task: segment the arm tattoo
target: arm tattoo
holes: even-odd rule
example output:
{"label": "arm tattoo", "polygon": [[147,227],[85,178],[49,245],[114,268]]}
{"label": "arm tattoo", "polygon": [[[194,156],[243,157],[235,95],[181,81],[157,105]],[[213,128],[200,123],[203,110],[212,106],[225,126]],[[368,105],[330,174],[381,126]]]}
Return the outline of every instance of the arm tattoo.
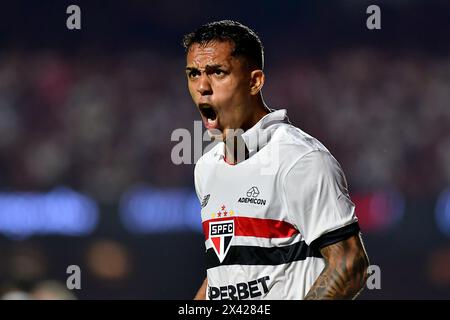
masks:
{"label": "arm tattoo", "polygon": [[326,263],[325,267],[305,297],[305,300],[330,299],[354,299],[362,290],[365,284],[367,277],[367,269],[369,262],[363,245],[359,236],[353,236],[348,239],[339,242],[322,248],[321,251]]}

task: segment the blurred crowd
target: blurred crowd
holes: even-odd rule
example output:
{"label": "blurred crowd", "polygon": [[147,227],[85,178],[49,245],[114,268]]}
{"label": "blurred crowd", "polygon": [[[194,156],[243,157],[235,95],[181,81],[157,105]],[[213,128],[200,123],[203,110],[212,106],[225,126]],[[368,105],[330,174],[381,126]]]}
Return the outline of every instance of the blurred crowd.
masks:
{"label": "blurred crowd", "polygon": [[[120,214],[119,199],[131,188],[142,184],[162,190],[181,187],[193,189],[193,164],[174,165],[170,153],[178,141],[170,141],[173,130],[184,128],[194,134],[194,121],[200,118],[187,89],[184,51],[179,43],[184,33],[207,21],[230,18],[243,22],[258,31],[266,48],[264,98],[270,108],[285,108],[292,123],[323,142],[341,164],[346,174],[352,198],[356,203],[360,222],[386,222],[389,213],[381,195],[394,195],[402,214],[394,226],[363,231],[371,262],[382,268],[382,290],[364,290],[363,298],[385,299],[400,298],[441,298],[450,296],[450,249],[448,236],[437,229],[438,220],[447,230],[450,225],[448,210],[441,210],[441,220],[434,217],[438,195],[450,185],[450,72],[448,2],[439,0],[377,1],[383,12],[381,30],[369,31],[365,28],[366,9],[370,1],[313,2],[297,1],[276,2],[267,0],[251,2],[233,0],[224,2],[199,1],[196,5],[182,1],[142,2],[111,2],[106,6],[94,1],[78,1],[82,11],[82,30],[68,31],[65,24],[67,2],[6,1],[2,6],[0,65],[0,198],[8,200],[9,218],[17,226],[16,211],[26,223],[29,206],[20,207],[23,192],[8,199],[14,191],[33,191],[74,190],[93,198],[99,206],[99,224],[92,234],[78,237],[59,234],[12,238],[0,233],[0,299],[94,299],[101,298],[190,299],[204,277],[204,237],[190,229],[185,231],[137,234],[125,230]],[[66,287],[70,264],[81,268],[81,290],[70,290]],[[184,14],[173,14],[174,7]],[[195,161],[193,145],[190,158]],[[166,220],[167,211],[159,210]],[[172,202],[165,197],[160,203]]]}
{"label": "blurred crowd", "polygon": [[[192,165],[174,165],[170,159],[171,150],[176,143],[169,138],[174,129],[185,128],[193,132],[193,121],[200,119],[190,98],[185,81],[183,52],[181,48],[178,56],[152,51],[120,53],[82,52],[75,54],[64,54],[53,51],[34,52],[8,51],[0,55],[0,186],[2,190],[45,190],[58,185],[66,185],[88,194],[103,203],[114,203],[131,185],[144,182],[159,187],[192,186]],[[343,165],[352,191],[365,191],[393,188],[413,197],[436,194],[450,183],[450,57],[434,57],[417,52],[384,52],[367,49],[346,51],[335,50],[325,55],[313,56],[292,56],[281,59],[266,57],[266,84],[263,91],[267,104],[273,108],[287,108],[291,122],[321,140]]]}
{"label": "blurred crowd", "polygon": [[55,280],[49,280],[40,282],[28,291],[14,287],[4,289],[5,293],[0,296],[0,299],[5,300],[76,300],[76,296],[71,292],[61,283]]}
{"label": "blurred crowd", "polygon": [[318,57],[307,59],[285,59],[285,63],[274,68],[269,96],[275,100],[277,105],[287,106],[295,122],[323,141],[342,164],[354,191],[370,191],[385,188],[394,188],[411,197],[419,198],[432,196],[450,183],[450,57],[434,57],[424,53],[391,53],[362,49],[332,53],[326,57]]}

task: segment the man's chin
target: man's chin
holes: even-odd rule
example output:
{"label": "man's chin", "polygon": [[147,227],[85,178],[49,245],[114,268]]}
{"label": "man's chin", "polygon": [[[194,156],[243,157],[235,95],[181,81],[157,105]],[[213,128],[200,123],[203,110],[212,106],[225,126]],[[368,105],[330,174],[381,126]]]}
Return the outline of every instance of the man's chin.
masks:
{"label": "man's chin", "polygon": [[207,129],[208,134],[212,141],[216,141],[223,142],[224,140],[224,135],[222,131],[218,129]]}
{"label": "man's chin", "polygon": [[225,128],[227,129],[222,130],[215,128],[211,129],[207,129],[208,134],[211,139],[211,140],[215,141],[226,142],[227,139],[232,137],[241,136],[244,131],[241,129],[231,129]]}

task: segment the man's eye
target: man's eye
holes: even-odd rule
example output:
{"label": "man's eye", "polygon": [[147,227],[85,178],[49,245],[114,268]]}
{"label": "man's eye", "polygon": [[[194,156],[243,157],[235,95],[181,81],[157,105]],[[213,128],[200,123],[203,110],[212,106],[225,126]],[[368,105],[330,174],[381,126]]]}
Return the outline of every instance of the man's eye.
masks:
{"label": "man's eye", "polygon": [[213,73],[216,75],[222,75],[225,73],[221,70],[217,70]]}
{"label": "man's eye", "polygon": [[194,78],[198,76],[200,74],[197,72],[191,72],[188,74],[189,78]]}

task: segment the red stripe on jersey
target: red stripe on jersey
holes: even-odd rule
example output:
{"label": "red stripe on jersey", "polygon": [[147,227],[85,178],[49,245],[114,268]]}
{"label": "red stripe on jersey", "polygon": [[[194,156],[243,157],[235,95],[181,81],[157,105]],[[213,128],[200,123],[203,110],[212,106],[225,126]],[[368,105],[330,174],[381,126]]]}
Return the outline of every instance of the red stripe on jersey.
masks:
{"label": "red stripe on jersey", "polygon": [[236,217],[230,217],[207,220],[202,223],[204,233],[207,241],[209,237],[209,223],[219,221],[234,220],[235,228],[235,236],[248,236],[264,238],[288,238],[300,232],[291,224],[287,222],[279,220],[244,217]]}

